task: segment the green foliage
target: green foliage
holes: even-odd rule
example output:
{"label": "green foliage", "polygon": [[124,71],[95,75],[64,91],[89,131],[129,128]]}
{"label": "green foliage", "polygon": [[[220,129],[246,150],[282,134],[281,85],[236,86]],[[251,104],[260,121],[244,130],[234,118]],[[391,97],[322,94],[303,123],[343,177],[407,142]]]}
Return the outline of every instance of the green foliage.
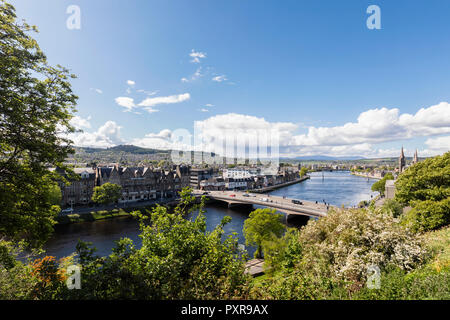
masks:
{"label": "green foliage", "polygon": [[300,177],[303,177],[308,173],[308,169],[306,167],[302,167],[299,172]]}
{"label": "green foliage", "polygon": [[394,178],[392,174],[391,173],[387,173],[382,179],[376,182],[372,185],[371,190],[375,192],[379,192],[381,194],[379,195],[384,195],[385,189],[385,185],[387,180],[394,180]]}
{"label": "green foliage", "polygon": [[396,200],[392,199],[386,199],[384,203],[383,202],[382,210],[383,212],[391,215],[395,218],[399,217],[402,213],[403,212],[403,208],[401,204],[399,204]]}
{"label": "green foliage", "polygon": [[302,254],[302,247],[298,240],[299,236],[299,229],[291,228],[280,238],[275,238],[269,241],[263,241],[263,249],[265,261],[264,266],[267,273],[272,273],[282,269],[291,269],[301,260]]}
{"label": "green foliage", "polygon": [[412,209],[404,215],[403,219],[403,223],[411,228],[414,232],[423,232],[437,229],[450,224],[450,198],[439,201],[434,201],[428,200],[422,201],[418,201]]}
{"label": "green foliage", "polygon": [[414,206],[417,201],[423,201],[427,200],[436,201],[440,201],[450,197],[450,151],[443,155],[432,158],[429,158],[410,167],[397,178],[396,185],[396,193],[395,198],[404,205]]}
{"label": "green foliage", "polygon": [[50,236],[55,217],[58,211],[52,207],[54,200],[49,200],[49,193],[53,195],[48,178],[47,166],[60,166],[72,149],[69,140],[64,137],[64,133],[74,132],[74,128],[69,124],[77,98],[72,92],[69,78],[73,77],[67,70],[59,66],[55,67],[49,65],[44,54],[29,33],[37,29],[17,19],[14,7],[4,1],[0,0],[0,175],[0,234],[16,239],[26,239],[31,245],[39,246]]}
{"label": "green foliage", "polygon": [[450,300],[450,270],[438,272],[429,268],[421,268],[409,273],[397,267],[391,267],[382,273],[380,289],[375,289],[363,288],[359,291],[354,293],[351,298],[359,300],[363,299],[378,300]]}
{"label": "green foliage", "polygon": [[[95,256],[95,252],[87,243],[81,243],[76,247],[83,273],[81,290],[74,290],[64,297],[72,299],[226,299],[245,296],[249,279],[244,273],[244,257],[238,254],[236,236],[223,237],[223,226],[231,220],[227,216],[213,231],[207,232],[203,207],[204,201],[198,206],[191,206],[189,211],[198,209],[199,213],[195,219],[189,220],[184,218],[187,212],[183,208],[187,201],[176,208],[174,213],[169,213],[165,207],[159,206],[145,214],[136,211],[135,215],[141,219],[142,241],[142,248],[138,250],[130,239],[123,239],[118,242],[112,254],[103,258]],[[189,196],[187,192],[183,195]]]}
{"label": "green foliage", "polygon": [[399,177],[396,182],[396,188],[395,199],[405,206],[411,206],[413,209],[406,214],[403,221],[414,230],[420,232],[437,229],[438,228],[450,224],[450,151],[443,155],[427,159],[410,167],[403,173]]}
{"label": "green foliage", "polygon": [[247,245],[256,245],[257,249],[255,252],[255,258],[262,258],[262,246],[264,241],[270,241],[282,235],[285,229],[285,227],[282,222],[283,215],[279,214],[276,214],[276,210],[267,209],[267,208],[265,209],[258,209],[250,213],[249,218],[245,221],[243,230]]}
{"label": "green foliage", "polygon": [[61,203],[62,199],[62,193],[60,187],[56,184],[58,183],[51,183],[50,181],[50,184],[48,188],[48,192],[49,202],[53,205],[57,205],[58,207]]}
{"label": "green foliage", "polygon": [[37,282],[33,277],[31,273],[32,271],[31,266],[25,264],[17,260],[18,255],[22,252],[21,246],[15,245],[11,242],[0,240],[0,300],[16,300],[31,299],[33,294],[34,287]]}
{"label": "green foliage", "polygon": [[110,183],[106,183],[98,187],[97,185],[94,189],[94,191],[92,197],[92,201],[99,204],[109,204],[114,203],[118,201],[122,195],[122,187],[119,185]]}
{"label": "green foliage", "polygon": [[411,271],[424,264],[428,256],[428,252],[416,236],[397,223],[391,215],[384,214],[378,210],[374,212],[364,209],[331,211],[327,216],[315,221],[311,221],[299,231],[290,231],[284,237],[285,242],[277,247],[272,247],[268,250],[269,262],[272,268],[270,272],[273,276],[268,278],[257,288],[253,290],[254,298],[287,299],[349,299],[356,292],[362,289],[365,285],[368,274],[368,266],[376,265],[384,272],[391,266],[407,271]]}

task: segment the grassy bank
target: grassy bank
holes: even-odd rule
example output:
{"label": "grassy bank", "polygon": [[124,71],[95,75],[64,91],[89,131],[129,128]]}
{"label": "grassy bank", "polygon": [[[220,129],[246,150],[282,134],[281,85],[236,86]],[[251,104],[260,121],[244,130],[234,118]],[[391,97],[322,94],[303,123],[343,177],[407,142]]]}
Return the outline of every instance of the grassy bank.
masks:
{"label": "grassy bank", "polygon": [[119,217],[131,216],[131,212],[135,210],[131,208],[129,209],[115,209],[111,210],[93,211],[88,213],[72,214],[57,217],[56,220],[58,224],[67,224],[83,222],[91,222],[99,220],[109,219]]}

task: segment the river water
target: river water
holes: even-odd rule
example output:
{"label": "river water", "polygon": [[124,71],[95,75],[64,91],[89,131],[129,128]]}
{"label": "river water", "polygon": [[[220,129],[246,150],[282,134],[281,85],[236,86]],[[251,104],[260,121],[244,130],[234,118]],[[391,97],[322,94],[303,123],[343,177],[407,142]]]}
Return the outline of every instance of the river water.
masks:
{"label": "river water", "polygon": [[[54,235],[45,246],[46,254],[60,258],[72,254],[79,239],[85,241],[92,242],[97,249],[97,254],[104,256],[110,254],[117,240],[126,237],[132,239],[138,248],[141,244],[139,226],[137,221],[132,218],[127,217],[99,221],[57,226]],[[369,200],[376,195],[370,191],[371,185],[377,180],[354,176],[347,172],[313,172],[309,180],[270,192],[270,194],[292,198],[329,203],[336,206],[344,205],[348,207],[356,205],[363,200]],[[224,216],[230,216],[233,221],[224,227],[226,235],[236,232],[240,243],[244,244],[245,240],[242,233],[243,224],[251,209],[229,210],[226,205],[212,204],[207,206],[207,228],[210,232],[218,225]],[[246,248],[251,256],[255,248]],[[196,217],[193,213],[190,218]]]}

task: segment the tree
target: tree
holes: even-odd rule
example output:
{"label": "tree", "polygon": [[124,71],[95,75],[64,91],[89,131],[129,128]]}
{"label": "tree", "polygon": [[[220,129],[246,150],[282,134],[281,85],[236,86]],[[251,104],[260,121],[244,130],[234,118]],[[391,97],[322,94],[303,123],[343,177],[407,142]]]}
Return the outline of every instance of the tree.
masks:
{"label": "tree", "polygon": [[249,218],[245,221],[243,230],[247,245],[256,245],[257,249],[254,254],[255,258],[262,258],[262,246],[264,241],[271,241],[275,237],[279,237],[283,234],[285,227],[282,222],[283,215],[279,214],[276,214],[276,210],[267,208],[263,209],[257,209],[249,214]]}
{"label": "tree", "polygon": [[394,180],[394,178],[392,174],[391,173],[387,173],[382,179],[376,182],[372,185],[371,190],[375,192],[379,192],[380,194],[380,195],[384,196],[385,189],[385,185],[387,180]]}
{"label": "tree", "polygon": [[16,20],[15,8],[3,0],[0,0],[0,234],[15,239],[24,239],[34,246],[39,246],[48,238],[53,230],[54,219],[58,212],[48,200],[47,192],[51,191],[50,181],[57,178],[46,169],[50,166],[63,167],[62,163],[72,150],[71,141],[63,136],[75,130],[69,123],[77,98],[72,92],[68,79],[72,77],[67,70],[59,66],[54,67],[47,64],[46,57],[29,33],[38,30],[24,22]]}
{"label": "tree", "polygon": [[[142,246],[138,250],[131,239],[122,239],[118,241],[111,255],[99,258],[87,243],[78,243],[77,250],[82,273],[80,290],[71,290],[66,298],[73,299],[144,299],[153,300],[232,299],[245,296],[250,276],[245,273],[245,255],[239,255],[237,235],[224,237],[224,226],[232,220],[226,216],[213,231],[206,231],[206,218],[204,214],[204,198],[200,205],[193,205],[189,189],[182,193],[183,199],[171,214],[166,207],[158,206],[145,213],[138,212],[133,213],[140,219]],[[200,212],[195,218],[189,219],[184,218],[188,213],[194,211]]]}
{"label": "tree", "polygon": [[395,184],[396,188],[395,199],[403,205],[414,208],[404,216],[404,222],[414,230],[422,232],[435,229],[450,224],[450,151],[440,156],[427,159],[410,167],[399,176]]}
{"label": "tree", "polygon": [[302,167],[299,172],[300,177],[303,177],[308,173],[308,169],[306,167]]}
{"label": "tree", "polygon": [[120,185],[109,183],[105,183],[104,185],[98,186],[94,188],[94,192],[92,197],[92,201],[99,204],[103,204],[105,205],[117,202],[121,197],[122,195],[122,188]]}

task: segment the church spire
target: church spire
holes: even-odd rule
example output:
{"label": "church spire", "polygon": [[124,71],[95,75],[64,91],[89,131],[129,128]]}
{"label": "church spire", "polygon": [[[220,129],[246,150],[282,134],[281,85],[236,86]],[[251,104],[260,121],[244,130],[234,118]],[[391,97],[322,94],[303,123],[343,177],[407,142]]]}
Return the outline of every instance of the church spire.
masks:
{"label": "church spire", "polygon": [[413,160],[413,164],[419,163],[418,162],[418,150],[416,149]]}
{"label": "church spire", "polygon": [[403,145],[401,149],[401,154],[399,158],[399,173],[402,173],[404,170],[406,163],[405,159]]}

